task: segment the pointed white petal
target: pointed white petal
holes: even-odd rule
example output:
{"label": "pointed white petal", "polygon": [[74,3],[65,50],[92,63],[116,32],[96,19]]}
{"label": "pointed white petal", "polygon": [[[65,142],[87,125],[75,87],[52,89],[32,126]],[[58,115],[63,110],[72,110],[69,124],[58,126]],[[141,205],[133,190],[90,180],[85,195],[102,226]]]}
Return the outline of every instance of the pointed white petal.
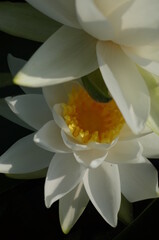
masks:
{"label": "pointed white petal", "polygon": [[134,133],[139,133],[143,129],[148,117],[150,109],[150,100],[149,93],[143,78],[142,78],[137,69],[133,63],[124,53],[119,46],[112,43],[99,42],[97,46],[98,62],[99,60],[100,69],[102,73],[105,82],[109,90],[117,104],[125,119],[127,123]]}
{"label": "pointed white petal", "polygon": [[90,149],[92,150],[78,151],[74,151],[74,155],[77,161],[78,162],[88,168],[96,168],[100,166],[98,165],[101,165],[106,158],[106,157],[108,153],[106,150]]}
{"label": "pointed white petal", "polygon": [[51,119],[52,119],[52,115],[42,95],[34,94],[29,94],[25,95],[21,95],[13,97],[7,97],[6,100],[11,110],[21,119],[29,125],[35,129],[40,129],[45,123]]}
{"label": "pointed white petal", "polygon": [[79,28],[78,20],[77,20],[75,8],[75,1],[73,0],[66,0],[68,1],[62,0],[44,0],[46,1],[40,0],[28,0],[26,1],[43,13],[59,22],[60,22],[65,25],[72,26],[70,27],[75,27]]}
{"label": "pointed white petal", "polygon": [[48,151],[54,152],[65,153],[71,152],[71,151],[64,143],[61,136],[61,131],[60,129],[53,120],[48,122],[35,134],[34,138],[34,142],[41,147],[47,150]]}
{"label": "pointed white petal", "polygon": [[133,163],[131,164],[145,162],[145,160],[143,156],[142,155],[143,151],[143,147],[142,146],[138,141],[134,140],[129,140],[127,141],[118,141],[118,142],[114,147],[109,150],[108,155],[106,159],[106,161],[111,162],[109,163],[114,163],[118,164],[123,163]]}
{"label": "pointed white petal", "polygon": [[33,142],[33,138],[34,134],[31,134],[21,139],[11,146],[4,154],[0,156],[0,172],[3,173],[19,174],[28,173],[34,172],[45,168],[48,167],[50,162],[53,155],[53,153],[48,152],[40,148]]}
{"label": "pointed white petal", "polygon": [[33,130],[34,130],[34,129],[21,120],[10,108],[5,100],[6,99],[1,99],[0,102],[0,116],[1,116],[21,126],[28,129]]}
{"label": "pointed white petal", "polygon": [[39,87],[51,85],[77,79],[83,76],[88,74],[96,69],[97,69],[98,65],[96,57],[96,39],[95,39],[88,35],[83,31],[63,26],[44,43],[35,53],[20,72],[16,75],[14,80],[16,84],[33,87]]}
{"label": "pointed white petal", "polygon": [[72,190],[79,184],[82,179],[84,172],[84,168],[76,162],[75,158],[74,158],[73,154],[63,154],[57,153],[53,158],[50,164],[47,175],[45,185],[45,203],[47,207],[50,207],[54,202],[58,200],[64,196]]}
{"label": "pointed white petal", "polygon": [[82,182],[69,193],[59,200],[59,209],[60,221],[61,227],[64,233],[67,234],[74,225],[79,218],[82,214],[86,207],[89,201],[89,199]]}
{"label": "pointed white petal", "polygon": [[[13,77],[18,73],[18,70],[19,72],[21,68],[25,65],[26,61],[22,59],[14,57],[13,55],[9,54],[8,53],[7,59],[9,68],[11,73]],[[41,88],[32,88],[22,87],[22,90],[27,94],[41,94]]]}
{"label": "pointed white petal", "polygon": [[143,155],[148,158],[157,158],[158,160],[159,156],[159,136],[154,133],[150,133],[152,134],[149,134],[138,139],[141,144],[143,147]]}
{"label": "pointed white petal", "polygon": [[146,159],[145,158],[145,163],[129,164],[121,164],[120,163],[119,168],[121,183],[121,188],[122,192],[127,199],[131,202],[139,201],[142,200],[147,199],[154,198],[159,196],[158,183],[158,175],[157,171],[153,165]]}
{"label": "pointed white petal", "polygon": [[46,101],[51,109],[52,109],[55,104],[62,103],[66,103],[68,101],[68,97],[70,93],[71,93],[73,88],[79,86],[79,84],[76,80],[68,82],[61,84],[59,84],[47,87],[43,87],[43,94],[46,100]]}
{"label": "pointed white petal", "polygon": [[97,210],[101,215],[111,226],[115,227],[117,224],[117,216],[120,206],[121,197],[120,188],[120,182],[118,169],[117,165],[111,164],[104,162],[103,163],[103,164],[96,169],[88,171],[84,178],[84,185],[86,189],[86,191],[90,199]]}

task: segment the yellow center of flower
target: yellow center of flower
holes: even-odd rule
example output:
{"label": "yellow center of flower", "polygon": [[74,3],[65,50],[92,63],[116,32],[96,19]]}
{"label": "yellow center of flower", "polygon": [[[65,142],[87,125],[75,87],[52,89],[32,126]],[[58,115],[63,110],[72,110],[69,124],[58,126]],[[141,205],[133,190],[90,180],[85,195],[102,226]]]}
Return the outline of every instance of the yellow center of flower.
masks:
{"label": "yellow center of flower", "polygon": [[118,136],[121,129],[124,123],[124,119],[117,106],[113,99],[106,103],[101,103],[97,102],[91,98],[88,94],[82,87],[78,87],[73,89],[69,96],[67,104],[63,104],[63,117],[69,128],[73,136],[81,143],[86,144],[90,142],[110,143]]}

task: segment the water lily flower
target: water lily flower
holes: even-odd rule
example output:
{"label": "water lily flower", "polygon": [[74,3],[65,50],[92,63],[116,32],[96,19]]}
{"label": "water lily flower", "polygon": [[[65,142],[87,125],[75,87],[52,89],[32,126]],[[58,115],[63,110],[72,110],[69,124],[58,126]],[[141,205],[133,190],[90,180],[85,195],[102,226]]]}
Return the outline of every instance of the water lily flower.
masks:
{"label": "water lily flower", "polygon": [[116,102],[126,121],[129,126],[135,133],[139,133],[143,129],[150,111],[150,99],[148,91],[143,78],[136,67],[138,65],[150,72],[159,75],[159,50],[158,46],[159,32],[159,4],[158,0],[120,0],[116,1],[104,0],[71,0],[66,2],[65,0],[50,0],[46,1],[38,0],[28,0],[26,1],[45,14],[64,25],[49,38],[38,50],[31,58],[30,60],[15,78],[15,83],[22,85],[35,87],[51,85],[77,79],[99,68],[102,74],[104,80],[113,98]]}
{"label": "water lily flower", "polygon": [[[116,227],[121,200],[121,193],[131,202],[158,197],[158,176],[157,171],[154,166],[149,162],[143,154],[144,145],[147,144],[148,138],[144,143],[144,136],[138,138],[131,132],[126,123],[114,100],[107,103],[103,103],[95,102],[88,94],[80,84],[75,81],[43,88],[43,95],[37,94],[29,94],[6,98],[8,105],[17,116],[37,131],[36,132],[23,138],[16,143],[0,157],[0,172],[11,174],[34,172],[44,168],[48,167],[45,184],[45,203],[48,208],[56,201],[59,200],[59,210],[61,227],[67,234],[83,212],[90,200],[101,215],[111,226]],[[158,146],[154,145],[156,157],[159,156]],[[151,137],[151,145],[154,140],[154,134],[149,134]],[[159,136],[155,137],[155,141],[159,142]],[[149,151],[149,157],[155,152]],[[142,133],[147,136],[146,131]],[[140,138],[143,140],[141,145]]]}

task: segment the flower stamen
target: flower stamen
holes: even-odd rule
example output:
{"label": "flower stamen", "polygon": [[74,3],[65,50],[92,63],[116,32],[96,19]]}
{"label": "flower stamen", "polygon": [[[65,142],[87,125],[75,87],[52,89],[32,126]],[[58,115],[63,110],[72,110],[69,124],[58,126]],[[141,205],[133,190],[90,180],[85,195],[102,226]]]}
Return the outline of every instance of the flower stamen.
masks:
{"label": "flower stamen", "polygon": [[104,103],[97,102],[91,98],[87,92],[81,87],[73,88],[69,96],[67,104],[63,104],[63,117],[71,132],[74,138],[79,142],[85,144],[92,142],[106,143],[110,143],[119,135],[120,131],[123,126],[125,122],[123,117],[118,108],[114,100]]}

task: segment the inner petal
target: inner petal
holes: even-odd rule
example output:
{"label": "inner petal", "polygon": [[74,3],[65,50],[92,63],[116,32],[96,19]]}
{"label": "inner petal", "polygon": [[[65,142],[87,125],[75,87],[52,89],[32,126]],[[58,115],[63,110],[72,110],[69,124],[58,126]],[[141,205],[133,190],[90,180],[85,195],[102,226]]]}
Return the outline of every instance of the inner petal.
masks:
{"label": "inner petal", "polygon": [[69,95],[67,103],[62,105],[63,109],[63,117],[71,132],[74,138],[79,142],[85,144],[92,142],[106,143],[110,143],[119,135],[120,131],[123,126],[125,121],[116,104],[114,100],[104,103],[97,102],[90,97],[89,95],[82,87],[78,86],[77,88],[73,88],[71,93]]}

